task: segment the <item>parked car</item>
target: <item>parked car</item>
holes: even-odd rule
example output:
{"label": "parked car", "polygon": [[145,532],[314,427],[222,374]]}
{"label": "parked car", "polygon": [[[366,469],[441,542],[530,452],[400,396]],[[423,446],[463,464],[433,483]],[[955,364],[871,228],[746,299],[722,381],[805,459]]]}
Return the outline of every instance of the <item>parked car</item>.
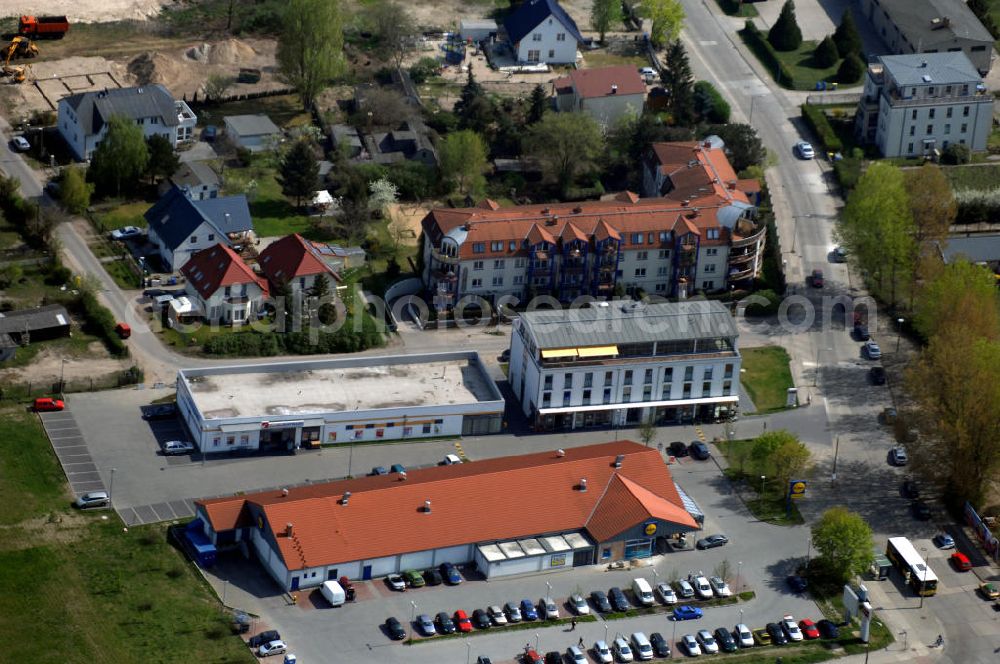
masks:
{"label": "parked car", "polygon": [[502,363],[509,363],[510,359],[510,348],[504,349],[498,357],[498,361]]}
{"label": "parked car", "polygon": [[685,652],[691,657],[695,657],[701,655],[702,653],[700,646],[696,638],[690,634],[686,634],[681,637],[680,644]]}
{"label": "parked car", "polygon": [[110,505],[110,499],[109,494],[105,491],[95,491],[82,494],[75,500],[75,506],[80,509],[85,509],[99,507],[104,507]]}
{"label": "parked car", "polygon": [[460,609],[453,614],[453,619],[459,632],[466,633],[471,632],[473,628],[472,623],[465,611]]}
{"label": "parked car", "polygon": [[881,358],[881,351],[879,345],[874,340],[870,339],[864,343],[862,349],[863,355],[870,360],[877,360]]}
{"label": "parked car", "polygon": [[386,576],[385,579],[386,584],[394,591],[405,591],[406,585],[402,576],[398,574],[393,573]]}
{"label": "parked car", "polygon": [[536,651],[532,649],[528,649],[522,657],[522,661],[526,664],[544,664],[544,660]]}
{"label": "parked car", "polygon": [[446,562],[439,565],[439,570],[444,580],[447,585],[457,585],[462,582],[462,578],[454,564]]}
{"label": "parked car", "polygon": [[831,255],[833,262],[838,263],[842,263],[846,262],[848,255],[847,249],[842,246],[836,246],[832,252]]}
{"label": "parked car", "polygon": [[812,287],[817,288],[822,288],[824,285],[824,278],[823,271],[819,269],[814,269],[811,273],[809,277],[809,283]]}
{"label": "parked car", "polygon": [[566,652],[566,656],[571,664],[587,664],[588,661],[586,656],[580,648],[576,646],[570,646]]}
{"label": "parked car", "polygon": [[491,659],[487,656],[479,656],[478,658],[477,656],[476,664],[492,664],[492,663]]}
{"label": "parked car", "polygon": [[668,447],[668,451],[670,455],[679,458],[686,457],[689,453],[687,445],[681,441],[674,441]]}
{"label": "parked car", "polygon": [[700,574],[695,575],[689,575],[688,580],[694,587],[697,595],[699,599],[711,599],[713,596],[712,588],[707,578]]}
{"label": "parked car", "polygon": [[[900,486],[900,495],[904,498],[912,500],[917,500],[920,496],[919,486],[916,481],[907,478]],[[937,544],[936,540],[935,536],[935,544]],[[952,541],[952,546],[955,544]]]}
{"label": "parked car", "polygon": [[785,633],[790,641],[803,641],[803,636],[801,630],[792,615],[786,615],[782,617],[781,625]]}
{"label": "parked car", "polygon": [[821,619],[816,624],[816,625],[821,637],[827,639],[832,639],[839,638],[839,629],[835,623],[827,619]]}
{"label": "parked car", "polygon": [[22,136],[16,136],[11,139],[10,143],[13,149],[19,152],[25,152],[30,150],[30,144],[28,140]]}
{"label": "parked car", "polygon": [[532,601],[528,599],[523,599],[520,604],[520,608],[522,616],[525,621],[533,621],[538,619],[538,613]]}
{"label": "parked car", "polygon": [[897,410],[893,407],[885,407],[879,415],[879,422],[889,426],[894,425],[898,417]]}
{"label": "parked car", "polygon": [[820,635],[819,631],[815,623],[810,619],[806,618],[799,621],[799,627],[802,634],[806,639],[817,639]]}
{"label": "parked car", "polygon": [[139,237],[143,234],[142,229],[134,226],[127,226],[111,231],[110,236],[112,240],[119,241],[123,241]]}
{"label": "parked car", "polygon": [[383,466],[377,466],[372,468],[371,473],[370,471],[369,476],[373,476],[388,475],[388,470]]}
{"label": "parked car", "polygon": [[33,410],[36,412],[52,412],[64,410],[65,407],[64,400],[46,397],[35,398],[33,405]]}
{"label": "parked car", "polygon": [[436,632],[435,624],[429,615],[425,614],[421,614],[416,617],[416,623],[418,631],[425,637],[434,636]]}
{"label": "parked car", "polygon": [[931,511],[928,505],[924,501],[916,500],[910,504],[912,514],[917,520],[926,521],[930,520],[932,517]]}
{"label": "parked car", "polygon": [[510,623],[515,623],[520,622],[522,619],[520,608],[516,602],[511,601],[506,603],[505,607],[505,612]]}
{"label": "parked car", "polygon": [[424,571],[423,574],[426,585],[433,586],[441,585],[443,582],[443,578],[438,570],[433,568]]}
{"label": "parked car", "polygon": [[634,658],[632,651],[628,643],[623,637],[619,636],[613,640],[612,649],[616,657],[619,662],[632,662]]}
{"label": "parked car", "polygon": [[643,67],[638,70],[640,75],[646,83],[652,83],[657,79],[659,75],[655,69],[651,67]]}
{"label": "parked car", "polygon": [[859,322],[855,322],[853,330],[855,337],[858,341],[866,341],[870,340],[870,334],[868,326],[866,324]]}
{"label": "parked car", "polygon": [[1000,586],[994,583],[988,582],[982,582],[979,586],[980,593],[987,599],[993,600],[1000,597]]}
{"label": "parked car", "polygon": [[176,402],[171,402],[167,403],[153,404],[142,407],[142,418],[146,420],[150,420],[169,419],[174,417],[177,413],[177,409]]}
{"label": "parked car", "polygon": [[579,594],[573,594],[569,599],[569,603],[573,610],[578,615],[588,615],[590,612],[590,608],[585,598]]}
{"label": "parked car", "polygon": [[447,454],[444,458],[441,465],[454,465],[461,464],[462,462],[461,458],[454,454]]}
{"label": "parked car", "polygon": [[475,609],[472,614],[471,620],[475,627],[479,629],[487,629],[491,627],[491,621],[488,613],[482,609]]}
{"label": "parked car", "polygon": [[557,620],[560,616],[558,608],[553,598],[549,597],[542,597],[539,603],[540,610],[544,615],[546,620]]}
{"label": "parked car", "polygon": [[595,657],[600,664],[613,664],[613,657],[610,648],[606,642],[602,640],[597,640],[594,645],[593,650]]}
{"label": "parked car", "polygon": [[638,661],[645,661],[652,660],[654,656],[653,647],[649,640],[643,632],[635,632],[631,634],[630,643],[634,658]]}
{"label": "parked car", "polygon": [[702,651],[706,654],[717,654],[719,651],[719,647],[710,631],[706,629],[698,630],[696,637],[700,645]]}
{"label": "parked car", "polygon": [[733,635],[740,648],[749,648],[754,646],[754,639],[752,633],[746,624],[740,624],[735,625]]}
{"label": "parked car", "polygon": [[550,651],[546,653],[544,660],[544,664],[563,664],[562,655],[557,651]]}
{"label": "parked car", "polygon": [[908,456],[904,447],[900,446],[897,446],[890,449],[888,458],[890,465],[897,466],[905,466],[908,462]]}
{"label": "parked car", "polygon": [[791,575],[787,577],[787,584],[793,592],[800,593],[805,591],[808,587],[808,583],[806,579],[798,575]]}
{"label": "parked car", "polygon": [[709,577],[709,583],[715,596],[720,597],[731,597],[732,592],[727,583],[721,578],[717,576]]}
{"label": "parked car", "polygon": [[951,549],[955,548],[955,543],[953,537],[946,533],[940,533],[933,538],[933,543],[939,548],[943,550],[946,549]]}
{"label": "parked car", "polygon": [[399,620],[394,617],[389,617],[385,623],[385,628],[391,639],[396,640],[403,640],[406,636],[406,632]]}
{"label": "parked car", "polygon": [[815,156],[815,152],[813,147],[808,141],[800,141],[795,144],[794,149],[795,153],[803,160],[812,160]]}
{"label": "parked car", "polygon": [[672,620],[677,621],[692,620],[702,618],[703,614],[702,610],[698,607],[687,605],[681,605],[674,608],[672,614]]}
{"label": "parked car", "polygon": [[869,373],[870,379],[873,385],[884,385],[886,382],[886,374],[885,369],[881,366],[874,366],[870,368]]}
{"label": "parked car", "polygon": [[437,630],[442,634],[451,634],[456,632],[457,627],[447,612],[442,611],[436,614],[436,620]]}
{"label": "parked car", "polygon": [[609,613],[613,610],[607,595],[602,591],[598,590],[591,593],[591,600],[598,612],[605,613]]}
{"label": "parked car", "polygon": [[249,648],[256,650],[260,646],[272,641],[281,640],[279,632],[275,630],[267,630],[251,637],[248,641]]}
{"label": "parked car", "polygon": [[498,626],[503,626],[508,624],[507,618],[504,612],[499,605],[492,605],[488,607],[487,612],[493,623]]}
{"label": "parked car", "polygon": [[764,646],[771,645],[772,641],[772,636],[766,628],[759,628],[752,631],[752,633],[756,644],[760,646]]}
{"label": "parked car", "polygon": [[182,455],[191,453],[196,449],[192,442],[175,440],[165,442],[162,449],[164,455]]}
{"label": "parked car", "polygon": [[655,656],[663,658],[671,656],[671,649],[667,640],[658,632],[653,632],[649,638]]}
{"label": "parked car", "polygon": [[714,548],[723,546],[729,542],[729,540],[727,536],[723,534],[713,534],[701,539],[696,542],[696,547],[703,550],[706,549]]}
{"label": "parked car", "polygon": [[708,460],[710,457],[710,453],[709,449],[705,443],[701,441],[692,441],[689,447],[689,451],[692,458],[699,460]]}
{"label": "parked car", "polygon": [[630,610],[631,606],[623,591],[617,587],[612,587],[608,593],[612,607],[618,612],[624,612]]}
{"label": "parked car", "polygon": [[406,471],[405,467],[401,464],[396,463],[391,465],[389,473],[405,473]]}
{"label": "parked car", "polygon": [[409,570],[405,570],[402,574],[405,583],[408,587],[417,588],[424,587],[426,583],[420,571],[411,569]]}
{"label": "parked car", "polygon": [[677,592],[680,598],[685,599],[693,598],[695,594],[694,588],[686,579],[681,579],[676,582]]}
{"label": "parked car", "polygon": [[287,652],[287,646],[282,640],[274,640],[259,646],[257,653],[260,657],[272,656],[273,655],[283,654]]}
{"label": "parked car", "polygon": [[768,623],[765,627],[765,629],[771,638],[771,642],[775,645],[784,645],[788,643],[788,638],[783,629],[778,623]]}
{"label": "parked car", "polygon": [[662,582],[657,585],[656,590],[663,603],[669,605],[677,604],[678,599],[676,594],[667,582]]}
{"label": "parked car", "polygon": [[950,560],[956,571],[965,572],[971,570],[972,566],[968,557],[964,554],[960,552],[951,553]]}

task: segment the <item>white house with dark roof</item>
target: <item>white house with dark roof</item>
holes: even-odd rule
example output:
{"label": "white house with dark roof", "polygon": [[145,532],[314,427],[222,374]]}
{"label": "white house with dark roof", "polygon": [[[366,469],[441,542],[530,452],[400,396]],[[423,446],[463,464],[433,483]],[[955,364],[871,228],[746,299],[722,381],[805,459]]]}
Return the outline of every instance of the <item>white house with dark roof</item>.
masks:
{"label": "white house with dark roof", "polygon": [[220,177],[208,163],[204,162],[192,161],[194,162],[182,162],[177,170],[169,179],[160,185],[160,196],[164,195],[172,187],[176,187],[185,192],[187,196],[193,200],[200,200],[218,197],[221,185]]}
{"label": "white house with dark roof", "polygon": [[269,294],[266,280],[254,273],[230,247],[221,242],[209,248],[199,251],[181,268],[181,273],[187,278],[186,288],[187,296],[197,303],[207,321],[236,325],[249,321],[260,308],[263,300]]}
{"label": "white house with dark roof", "polygon": [[193,140],[197,117],[184,100],[176,100],[163,85],[142,86],[78,93],[61,98],[58,105],[58,129],[76,158],[81,161],[89,160],[97,146],[105,136],[110,118],[117,115],[128,118],[144,129],[144,136],[163,135],[175,146],[182,142]]}
{"label": "white house with dark roof", "polygon": [[505,20],[504,25],[508,40],[518,61],[528,63],[575,64],[578,45],[585,41],[575,22],[555,0],[526,0],[523,4]]}
{"label": "white house with dark roof", "polygon": [[281,140],[281,130],[267,115],[261,114],[252,115],[228,116],[224,119],[226,134],[236,146],[245,148],[255,153],[265,150],[275,142]]}

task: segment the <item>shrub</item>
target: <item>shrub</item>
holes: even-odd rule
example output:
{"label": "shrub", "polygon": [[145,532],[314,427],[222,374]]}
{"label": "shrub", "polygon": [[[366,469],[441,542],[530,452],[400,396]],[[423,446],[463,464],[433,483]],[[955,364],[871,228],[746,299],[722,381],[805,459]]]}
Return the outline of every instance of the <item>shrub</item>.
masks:
{"label": "shrub", "polygon": [[957,165],[968,164],[971,159],[971,151],[968,146],[956,143],[952,143],[942,151],[942,155],[941,159],[943,163],[950,165]]}
{"label": "shrub", "polygon": [[790,88],[794,87],[794,78],[791,72],[778,58],[773,47],[762,32],[757,28],[752,19],[747,19],[743,30],[739,33],[748,46],[768,69],[775,72],[775,78],[780,85]]}
{"label": "shrub", "polygon": [[127,354],[127,348],[122,340],[118,336],[115,330],[116,322],[111,312],[100,303],[92,292],[86,290],[81,293],[79,301],[84,319],[86,331],[102,338],[109,351],[113,354],[121,356]]}
{"label": "shrub", "polygon": [[813,60],[817,67],[825,68],[832,67],[839,59],[839,53],[836,45],[833,41],[830,36],[826,36],[813,51]]}
{"label": "shrub", "polygon": [[836,78],[839,83],[849,84],[857,82],[865,72],[865,65],[859,56],[854,53],[849,53],[842,62],[837,72]]}
{"label": "shrub", "polygon": [[843,151],[843,143],[836,134],[832,126],[821,108],[810,104],[803,104],[801,108],[803,117],[812,130],[819,138],[826,152],[839,152]]}
{"label": "shrub", "polygon": [[731,111],[730,106],[715,87],[709,81],[697,81],[694,86],[694,97],[695,111],[701,119],[713,124],[725,124],[729,122]]}
{"label": "shrub", "polygon": [[768,33],[768,42],[776,49],[780,51],[794,51],[800,47],[803,39],[801,31],[797,23],[793,0],[786,0],[777,19]]}
{"label": "shrub", "polygon": [[411,79],[415,84],[419,84],[423,83],[429,79],[438,75],[440,70],[440,64],[435,58],[429,57],[423,57],[416,63],[410,67],[409,71]]}
{"label": "shrub", "polygon": [[235,155],[237,161],[241,167],[247,167],[251,164],[253,155],[250,149],[241,146],[236,148]]}
{"label": "shrub", "polygon": [[848,157],[834,162],[834,172],[845,196],[853,190],[861,176],[863,159],[855,157]]}
{"label": "shrub", "polygon": [[1000,217],[1000,188],[990,190],[967,190],[955,192],[955,198],[958,208],[955,224],[967,224],[984,223]]}
{"label": "shrub", "polygon": [[768,289],[756,291],[755,296],[762,297],[767,300],[767,304],[763,304],[755,302],[747,305],[745,311],[746,315],[755,316],[763,316],[776,314],[781,304],[781,298],[774,290]]}

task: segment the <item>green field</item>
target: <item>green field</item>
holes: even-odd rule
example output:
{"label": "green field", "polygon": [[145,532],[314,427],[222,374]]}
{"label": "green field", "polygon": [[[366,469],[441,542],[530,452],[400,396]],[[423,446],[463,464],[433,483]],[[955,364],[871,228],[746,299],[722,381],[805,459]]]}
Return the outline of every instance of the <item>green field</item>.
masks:
{"label": "green field", "polygon": [[757,413],[765,413],[786,408],[787,389],[794,386],[789,366],[790,358],[783,348],[775,346],[741,349],[742,369],[741,382],[754,403]]}
{"label": "green field", "polygon": [[248,663],[255,661],[241,641],[230,634],[217,601],[183,556],[167,543],[164,525],[125,529],[112,511],[79,513],[69,507],[70,498],[62,472],[35,416],[17,403],[0,409],[0,497],[5,507],[0,513],[0,523],[5,531],[0,546],[0,638],[19,645],[14,660],[38,664],[149,663],[186,661]]}
{"label": "green field", "polygon": [[225,195],[245,193],[247,184],[252,181],[256,183],[256,190],[247,196],[250,200],[249,207],[254,226],[255,233],[260,237],[276,237],[298,232],[308,238],[312,231],[312,225],[309,217],[298,210],[282,193],[273,168],[255,162],[253,165],[243,168],[227,168],[226,173]]}
{"label": "green field", "polygon": [[814,41],[804,41],[796,51],[774,51],[779,60],[784,63],[793,77],[792,88],[798,90],[814,90],[817,82],[835,79],[840,62],[829,68],[819,68],[814,65],[812,54],[818,44]]}
{"label": "green field", "polygon": [[112,207],[104,211],[95,212],[94,218],[98,225],[98,229],[106,232],[127,226],[135,226],[141,228],[146,228],[147,224],[144,214],[153,204],[145,201],[137,201]]}
{"label": "green field", "polygon": [[974,165],[941,167],[955,191],[995,189],[1000,183],[1000,164],[990,164],[986,165]]}
{"label": "green field", "polygon": [[771,463],[759,463],[750,456],[754,440],[736,440],[734,441],[719,441],[715,444],[726,458],[728,466],[723,472],[733,482],[745,482],[755,492],[756,496],[745,501],[746,506],[757,519],[779,525],[797,525],[805,522],[794,503],[789,511],[785,496],[786,486],[781,486],[773,479],[765,479],[762,484],[760,477],[772,478],[777,474]]}

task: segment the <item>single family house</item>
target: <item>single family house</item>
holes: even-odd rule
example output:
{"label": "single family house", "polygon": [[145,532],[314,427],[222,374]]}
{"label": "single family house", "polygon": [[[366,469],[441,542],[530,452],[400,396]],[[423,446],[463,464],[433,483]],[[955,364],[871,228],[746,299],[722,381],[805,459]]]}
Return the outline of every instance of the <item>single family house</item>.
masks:
{"label": "single family house", "polygon": [[254,153],[263,151],[281,139],[281,129],[271,121],[269,117],[263,114],[251,115],[226,116],[224,120],[226,133],[235,146],[247,149]]}
{"label": "single family house", "polygon": [[627,114],[640,115],[643,110],[646,94],[646,84],[634,66],[613,66],[590,69],[572,70],[568,76],[553,80],[556,108],[559,112],[582,112],[588,114],[599,124],[604,127],[610,127]]}
{"label": "single family house", "polygon": [[384,164],[401,162],[406,160],[417,161],[429,166],[435,166],[437,162],[437,154],[429,135],[429,129],[420,120],[412,119],[403,123],[396,129],[386,132],[376,132],[365,137],[366,149],[376,163]]}
{"label": "single family house", "polygon": [[261,252],[258,263],[274,292],[280,284],[288,284],[291,289],[306,292],[312,288],[318,276],[323,274],[327,279],[331,288],[339,278],[335,270],[326,263],[312,243],[296,233],[282,238],[274,242]]}
{"label": "single family house", "polygon": [[578,45],[585,41],[575,22],[555,0],[525,0],[522,5],[505,20],[504,25],[510,45],[518,62],[531,63],[572,64],[576,62]]}
{"label": "single family house", "polygon": [[180,188],[191,200],[201,200],[218,197],[221,184],[219,176],[211,166],[204,162],[182,162],[175,173],[166,181],[161,184],[159,193],[162,197],[172,187]]}
{"label": "single family house", "polygon": [[230,247],[220,242],[210,248],[199,251],[180,269],[187,280],[185,289],[189,299],[197,303],[205,319],[210,322],[236,325],[252,319],[268,294],[268,287],[264,279],[254,273]]}

